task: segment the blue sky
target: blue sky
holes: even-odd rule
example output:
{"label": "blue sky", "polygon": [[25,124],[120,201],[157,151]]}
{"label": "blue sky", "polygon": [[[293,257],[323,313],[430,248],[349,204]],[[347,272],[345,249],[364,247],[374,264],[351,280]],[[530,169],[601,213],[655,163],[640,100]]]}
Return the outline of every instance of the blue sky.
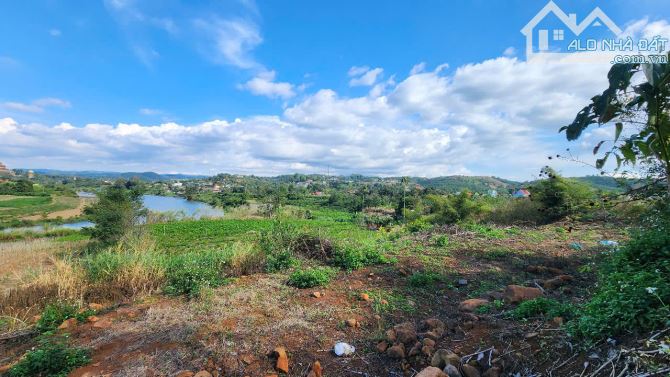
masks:
{"label": "blue sky", "polygon": [[[535,0],[450,2],[446,1],[213,1],[139,0],[65,1],[48,0],[0,3],[0,88],[0,160],[13,167],[112,170],[140,170],[214,174],[220,172],[267,174],[334,171],[339,173],[437,175],[461,174],[494,175],[525,179],[538,172],[549,154],[560,153],[567,145],[555,131],[572,118],[588,98],[604,88],[607,65],[531,66],[525,62],[522,28],[547,2]],[[629,34],[667,33],[670,9],[661,1],[556,1],[566,13],[575,13],[580,20],[597,6]],[[558,163],[567,174],[594,173],[575,164]],[[571,147],[585,152],[599,135],[591,135]]]}

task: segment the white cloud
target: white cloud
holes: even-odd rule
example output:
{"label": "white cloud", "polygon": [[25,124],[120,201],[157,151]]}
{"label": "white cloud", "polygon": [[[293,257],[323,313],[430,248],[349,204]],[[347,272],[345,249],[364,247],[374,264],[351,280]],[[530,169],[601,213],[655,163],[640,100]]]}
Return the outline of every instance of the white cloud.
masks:
{"label": "white cloud", "polygon": [[240,85],[239,88],[242,89],[247,90],[256,95],[267,96],[265,97],[287,99],[295,96],[294,85],[287,82],[275,82],[276,75],[276,71],[266,71],[261,73],[244,84]]}
{"label": "white cloud", "polygon": [[53,37],[60,37],[62,34],[61,30],[54,28],[53,28],[49,30],[49,34]]}
{"label": "white cloud", "polygon": [[512,57],[516,55],[517,54],[517,50],[514,47],[510,46],[511,47],[507,47],[503,52],[503,56],[508,57]]}
{"label": "white cloud", "polygon": [[377,68],[371,69],[367,66],[361,67],[354,66],[348,71],[348,75],[353,78],[349,82],[349,86],[370,86],[374,85],[377,80],[383,72],[383,68]]}
{"label": "white cloud", "polygon": [[262,66],[253,59],[251,52],[263,41],[258,26],[254,23],[245,19],[225,19],[213,18],[208,20],[202,19],[198,19],[193,22],[199,30],[204,33],[205,37],[208,41],[206,49],[202,51],[209,59],[218,63],[231,65],[244,69],[259,68]]}
{"label": "white cloud", "polygon": [[139,113],[143,115],[150,116],[163,115],[164,113],[165,112],[159,109],[149,108],[140,108],[139,111]]}
{"label": "white cloud", "polygon": [[43,98],[32,101],[31,103],[16,102],[12,101],[4,102],[1,106],[7,109],[15,111],[33,113],[39,113],[44,112],[46,108],[51,107],[70,108],[71,106],[70,102],[62,99],[56,98]]}
{"label": "white cloud", "polygon": [[[83,169],[104,166],[116,170],[146,170],[203,173],[227,172],[271,175],[295,171],[322,172],[328,167],[335,173],[436,176],[454,174],[480,174],[530,180],[548,161],[545,156],[561,153],[569,146],[574,154],[587,161],[593,161],[591,151],[595,142],[611,136],[611,129],[591,129],[579,143],[568,143],[557,129],[571,122],[578,111],[596,94],[606,87],[609,64],[572,63],[564,60],[541,63],[529,63],[512,57],[501,57],[448,69],[442,64],[431,71],[421,62],[406,76],[379,82],[364,96],[347,97],[329,88],[318,89],[273,116],[250,116],[232,121],[218,120],[190,125],[171,122],[152,126],[136,124],[87,124],[82,126],[25,124],[7,118],[0,120],[0,147],[8,163],[21,162],[21,166]],[[276,72],[266,71],[257,77],[256,86],[244,83],[244,88],[265,95],[283,98],[296,91],[292,85],[277,87]],[[569,174],[595,173],[575,164],[553,160],[551,164]],[[350,77],[359,78],[371,71],[370,67],[351,67]],[[664,25],[647,24],[635,26],[641,34]],[[179,159],[165,159],[166,154],[179,156]]]}

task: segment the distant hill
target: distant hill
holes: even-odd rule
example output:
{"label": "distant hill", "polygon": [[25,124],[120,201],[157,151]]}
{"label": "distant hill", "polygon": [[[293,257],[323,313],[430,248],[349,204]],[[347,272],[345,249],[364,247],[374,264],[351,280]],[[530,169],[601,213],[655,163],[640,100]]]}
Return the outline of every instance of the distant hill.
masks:
{"label": "distant hill", "polygon": [[492,189],[501,192],[520,187],[522,183],[496,177],[484,176],[443,176],[445,177],[427,178],[414,178],[411,180],[424,187],[429,188],[442,189],[449,192],[457,192],[466,190],[477,193],[486,193]]}
{"label": "distant hill", "polygon": [[55,176],[77,177],[99,179],[128,179],[135,178],[146,181],[157,181],[183,179],[190,179],[207,178],[203,175],[171,174],[160,174],[153,172],[116,172],[94,171],[69,171],[46,169],[32,169],[37,174]]}
{"label": "distant hill", "polygon": [[591,176],[577,177],[573,177],[574,180],[587,184],[591,185],[593,188],[605,191],[624,191],[627,186],[632,184],[635,180],[627,179],[616,179],[612,177],[606,176],[599,176],[593,175]]}

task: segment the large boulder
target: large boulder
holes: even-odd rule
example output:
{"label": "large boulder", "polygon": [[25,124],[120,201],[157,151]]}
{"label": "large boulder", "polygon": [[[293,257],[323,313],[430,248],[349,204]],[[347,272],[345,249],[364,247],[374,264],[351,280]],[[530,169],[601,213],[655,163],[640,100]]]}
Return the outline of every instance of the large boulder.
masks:
{"label": "large boulder", "polygon": [[443,371],[438,368],[430,366],[420,371],[415,377],[447,377],[447,376]]}
{"label": "large boulder", "polygon": [[478,307],[489,304],[489,300],[485,299],[476,298],[472,299],[468,299],[461,302],[459,306],[459,310],[468,312],[472,312],[476,310]]}

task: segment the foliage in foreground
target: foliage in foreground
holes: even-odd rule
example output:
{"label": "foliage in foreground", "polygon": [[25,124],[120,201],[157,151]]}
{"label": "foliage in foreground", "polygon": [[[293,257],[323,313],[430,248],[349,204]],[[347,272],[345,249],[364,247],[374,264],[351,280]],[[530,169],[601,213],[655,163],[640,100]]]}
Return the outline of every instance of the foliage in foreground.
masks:
{"label": "foliage in foreground", "polygon": [[36,330],[42,333],[54,330],[66,320],[71,318],[75,318],[82,323],[88,316],[90,316],[96,313],[92,310],[86,310],[80,311],[78,306],[63,302],[56,302],[46,306],[35,326]]}
{"label": "foliage in foreground", "polygon": [[289,276],[288,283],[290,285],[299,288],[308,288],[327,285],[336,274],[338,272],[334,269],[326,267],[313,267],[302,270],[296,270]]}
{"label": "foliage in foreground", "polygon": [[638,234],[625,246],[611,255],[602,267],[597,290],[592,298],[581,310],[582,315],[571,324],[571,334],[581,337],[594,341],[608,337],[654,330],[665,325],[670,325],[670,242],[670,233],[666,226],[646,230]]}
{"label": "foliage in foreground", "polygon": [[551,318],[558,317],[569,318],[574,315],[574,309],[572,305],[566,303],[562,303],[554,299],[542,297],[522,302],[521,304],[511,311],[510,315],[514,318],[519,319],[527,319],[539,317]]}
{"label": "foliage in foreground", "polygon": [[359,244],[343,243],[335,249],[332,264],[346,270],[355,270],[367,266],[378,264],[384,264],[392,261],[381,252],[375,245],[369,244]]}
{"label": "foliage in foreground", "polygon": [[71,371],[90,362],[90,355],[89,351],[81,348],[74,348],[67,346],[67,338],[59,336],[44,336],[39,340],[39,344],[35,349],[28,351],[22,359],[9,370],[8,377],[65,377]]}

